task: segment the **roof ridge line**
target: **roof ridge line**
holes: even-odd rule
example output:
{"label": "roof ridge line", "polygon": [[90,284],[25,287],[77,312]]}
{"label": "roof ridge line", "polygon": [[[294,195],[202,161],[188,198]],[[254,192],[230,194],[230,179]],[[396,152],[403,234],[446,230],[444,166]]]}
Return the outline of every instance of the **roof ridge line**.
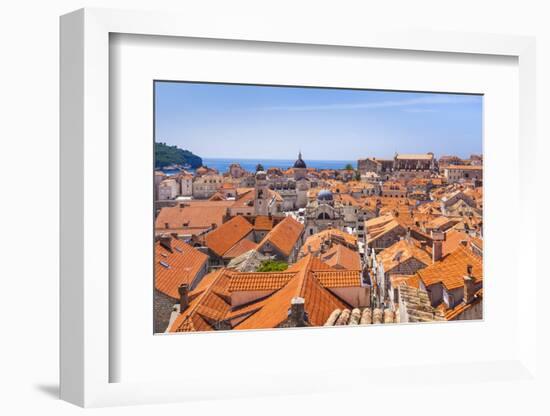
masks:
{"label": "roof ridge line", "polygon": [[[212,288],[216,282],[221,276],[225,274],[226,268],[223,268],[216,272],[218,273],[218,274],[207,288],[204,289],[204,291],[193,299],[197,301],[194,306],[190,309],[189,310],[188,317],[185,319],[183,321],[179,326],[180,326],[189,319],[189,316],[196,311],[200,305],[201,300],[209,293],[212,291]],[[182,314],[181,310],[179,314]]]}

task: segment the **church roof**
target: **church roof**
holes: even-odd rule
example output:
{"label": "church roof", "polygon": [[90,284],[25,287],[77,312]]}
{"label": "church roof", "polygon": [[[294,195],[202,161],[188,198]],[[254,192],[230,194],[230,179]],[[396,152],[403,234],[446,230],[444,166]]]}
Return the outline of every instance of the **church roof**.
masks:
{"label": "church roof", "polygon": [[306,169],[307,167],[303,159],[302,158],[301,152],[300,152],[297,159],[294,164],[294,168],[301,168]]}

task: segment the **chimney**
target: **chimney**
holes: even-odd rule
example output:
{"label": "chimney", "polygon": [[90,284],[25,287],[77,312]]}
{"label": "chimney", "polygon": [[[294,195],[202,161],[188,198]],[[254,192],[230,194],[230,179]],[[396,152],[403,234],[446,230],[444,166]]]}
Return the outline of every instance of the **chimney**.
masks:
{"label": "chimney", "polygon": [[170,234],[163,234],[159,237],[159,241],[160,245],[169,251],[172,252],[172,249],[171,244],[172,238]]}
{"label": "chimney", "polygon": [[308,253],[312,253],[312,247],[310,243],[309,245],[308,243],[307,248]]}
{"label": "chimney", "polygon": [[302,327],[306,326],[305,313],[305,302],[304,298],[298,297],[293,297],[291,301],[290,316],[289,315],[291,326],[296,327]]}
{"label": "chimney", "polygon": [[407,227],[406,238],[407,242],[410,242],[411,235],[411,231],[410,227]]}
{"label": "chimney", "polygon": [[211,230],[213,230],[217,228],[217,224],[215,223],[211,223]]}
{"label": "chimney", "polygon": [[433,231],[432,230],[431,235],[433,241],[432,254],[432,259],[433,263],[434,263],[438,261],[442,258],[443,254],[443,250],[442,244],[445,238],[444,233],[437,231],[438,232]]}
{"label": "chimney", "polygon": [[472,265],[468,264],[467,267],[467,271],[465,276],[463,277],[464,281],[464,292],[463,299],[464,303],[470,303],[474,298],[475,294],[475,290],[474,285],[475,285],[473,276],[472,275],[472,269],[473,269]]}
{"label": "chimney", "polygon": [[180,285],[178,289],[179,297],[180,313],[183,313],[187,308],[189,304],[189,285],[185,283]]}

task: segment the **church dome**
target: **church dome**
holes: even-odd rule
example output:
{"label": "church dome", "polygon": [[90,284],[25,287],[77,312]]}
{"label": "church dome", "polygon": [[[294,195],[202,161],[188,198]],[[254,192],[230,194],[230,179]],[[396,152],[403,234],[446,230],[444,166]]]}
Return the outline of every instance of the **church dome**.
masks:
{"label": "church dome", "polygon": [[318,193],[317,198],[318,201],[332,201],[333,199],[333,195],[331,191],[327,189],[323,189]]}
{"label": "church dome", "polygon": [[308,167],[306,165],[302,158],[301,152],[300,152],[297,159],[294,164],[294,168],[302,168],[304,169]]}

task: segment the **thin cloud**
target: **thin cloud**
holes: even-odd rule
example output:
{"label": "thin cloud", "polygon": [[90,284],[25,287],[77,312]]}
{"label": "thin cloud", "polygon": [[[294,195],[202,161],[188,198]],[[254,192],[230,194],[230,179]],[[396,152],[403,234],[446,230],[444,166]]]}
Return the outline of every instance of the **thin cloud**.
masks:
{"label": "thin cloud", "polygon": [[343,110],[366,109],[391,108],[400,107],[412,107],[422,105],[446,105],[472,103],[476,102],[476,98],[471,96],[445,95],[430,95],[430,96],[411,98],[399,100],[370,101],[366,102],[344,103],[309,105],[298,105],[280,106],[260,107],[259,110],[276,111],[320,111]]}
{"label": "thin cloud", "polygon": [[401,111],[412,113],[434,113],[439,111],[439,110],[431,108],[405,108]]}

